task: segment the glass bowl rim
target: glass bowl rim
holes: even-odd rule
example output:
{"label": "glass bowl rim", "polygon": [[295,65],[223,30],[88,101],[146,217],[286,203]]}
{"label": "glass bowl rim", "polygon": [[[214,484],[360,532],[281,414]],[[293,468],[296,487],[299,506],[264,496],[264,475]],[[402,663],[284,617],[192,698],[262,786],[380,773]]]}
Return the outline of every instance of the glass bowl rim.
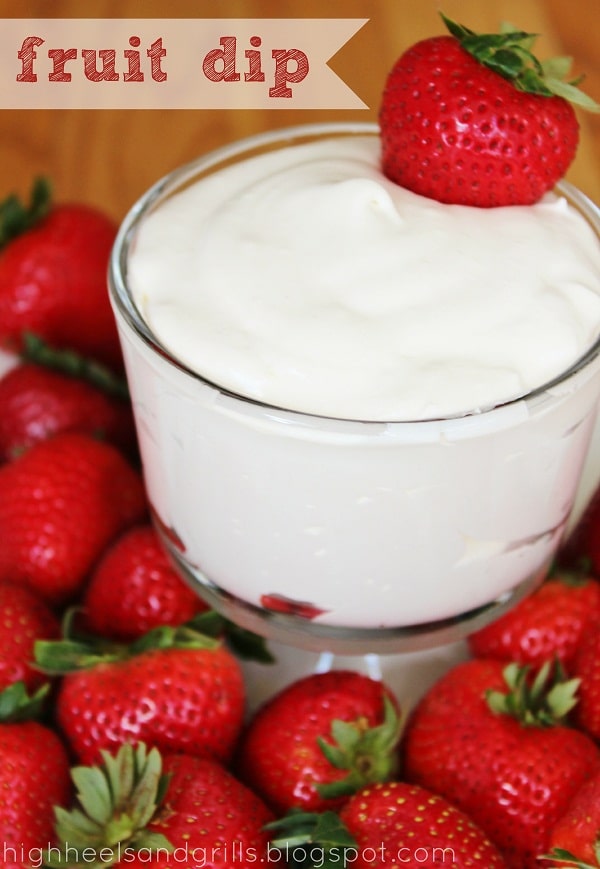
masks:
{"label": "glass bowl rim", "polygon": [[[562,372],[533,389],[505,400],[474,409],[420,419],[364,419],[314,413],[274,404],[233,391],[212,381],[185,365],[160,343],[141,315],[129,291],[126,278],[128,255],[137,228],[145,216],[164,199],[198,176],[207,173],[221,165],[268,146],[292,145],[300,140],[317,137],[355,135],[379,135],[379,127],[376,123],[340,121],[312,123],[280,127],[242,138],[201,155],[165,174],[141,195],[128,212],[120,225],[110,256],[108,271],[108,284],[113,305],[136,336],[168,364],[196,382],[233,401],[304,423],[372,426],[378,429],[382,426],[421,426],[459,423],[486,416],[535,400],[574,377],[600,355],[600,334],[586,351]],[[556,192],[577,208],[600,238],[600,210],[590,198],[568,181],[562,180],[556,187]]]}

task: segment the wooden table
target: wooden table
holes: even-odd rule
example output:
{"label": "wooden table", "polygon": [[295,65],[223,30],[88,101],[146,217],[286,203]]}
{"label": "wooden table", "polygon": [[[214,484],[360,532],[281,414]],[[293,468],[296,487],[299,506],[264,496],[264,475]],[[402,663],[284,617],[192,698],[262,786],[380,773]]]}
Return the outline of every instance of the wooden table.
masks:
{"label": "wooden table", "polygon": [[[414,41],[442,31],[436,0],[233,0],[91,0],[23,0],[15,2],[0,0],[2,18],[85,17],[101,18],[254,17],[295,17],[369,18],[369,23],[336,55],[331,65],[370,108],[350,111],[280,110],[48,110],[0,110],[0,197],[12,191],[26,193],[34,175],[45,174],[53,179],[57,199],[75,198],[97,204],[119,218],[152,182],[174,167],[214,147],[244,135],[290,124],[329,119],[375,121],[381,85],[395,58]],[[495,30],[500,21],[507,20],[521,28],[542,34],[538,42],[540,56],[566,52],[574,57],[574,72],[587,72],[585,89],[600,102],[600,29],[597,25],[600,0],[447,0],[441,4],[445,14],[477,30]],[[600,203],[600,115],[581,114],[581,146],[569,178]]]}

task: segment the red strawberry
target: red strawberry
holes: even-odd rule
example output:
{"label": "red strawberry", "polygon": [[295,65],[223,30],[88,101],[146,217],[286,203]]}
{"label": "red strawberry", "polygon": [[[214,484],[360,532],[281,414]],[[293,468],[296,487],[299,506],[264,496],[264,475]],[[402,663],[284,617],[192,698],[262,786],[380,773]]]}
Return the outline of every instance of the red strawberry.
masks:
{"label": "red strawberry", "polygon": [[569,805],[564,815],[560,818],[551,831],[549,857],[554,857],[556,861],[542,862],[541,866],[565,866],[596,867],[600,866],[600,774],[596,774],[592,779],[584,784]]}
{"label": "red strawberry", "polygon": [[383,171],[391,180],[419,194],[442,202],[482,207],[532,204],[560,180],[573,160],[578,142],[578,121],[568,99],[594,109],[595,103],[562,79],[566,73],[563,60],[550,61],[543,69],[530,52],[533,35],[517,31],[496,35],[479,35],[444,18],[452,35],[433,37],[417,43],[401,56],[389,74],[383,94],[380,112]]}
{"label": "red strawberry", "polygon": [[112,750],[126,742],[144,742],[165,751],[179,751],[200,756],[212,756],[223,761],[229,760],[242,727],[245,701],[243,676],[239,662],[220,641],[212,639],[186,626],[175,628],[157,628],[129,646],[119,646],[92,639],[36,643],[36,661],[46,673],[62,675],[55,706],[56,719],[74,754],[83,763],[97,762],[101,748]]}
{"label": "red strawberry", "polygon": [[68,758],[65,748],[56,733],[34,720],[21,720],[28,714],[27,699],[20,690],[21,686],[15,685],[0,694],[0,706],[3,711],[0,723],[0,837],[2,852],[1,865],[7,869],[20,869],[31,864],[53,840],[54,822],[54,806],[67,806],[71,795]]}
{"label": "red strawberry", "polygon": [[148,751],[142,743],[134,751],[130,745],[124,745],[114,757],[105,753],[101,767],[77,769],[79,806],[69,813],[58,813],[57,832],[64,856],[54,865],[65,865],[68,856],[91,863],[95,849],[97,858],[93,865],[144,866],[164,867],[177,865],[210,869],[255,869],[256,865],[278,862],[269,856],[268,835],[262,828],[273,817],[260,800],[216,761],[178,754],[162,757],[156,749]]}
{"label": "red strawberry", "polygon": [[[117,226],[111,218],[94,208],[80,203],[51,205],[45,201],[46,192],[38,185],[33,194],[32,220],[26,211],[23,215],[24,232],[11,231],[1,234],[6,242],[0,254],[0,346],[10,349],[20,349],[23,332],[33,332],[55,346],[75,349],[112,367],[122,367],[118,336],[108,297],[106,278],[109,256],[116,234]],[[15,197],[10,197],[0,208],[0,217],[6,224],[6,212],[12,218],[15,208]]]}
{"label": "red strawberry", "polygon": [[77,593],[90,570],[106,546],[121,531],[143,518],[146,510],[145,495],[141,479],[114,447],[79,433],[60,433],[53,438],[36,444],[18,458],[0,469],[0,579],[26,583],[52,604],[61,604]]}
{"label": "red strawberry", "polygon": [[[278,860],[267,860],[268,848],[268,834],[262,829],[273,817],[261,800],[215,761],[178,755],[166,757],[164,765],[164,772],[171,777],[163,806],[149,825],[149,830],[164,834],[175,849],[173,854],[195,853],[196,865],[227,869],[255,869],[256,863],[278,863]],[[133,865],[147,865],[146,855],[140,851],[137,861],[133,861]],[[173,858],[169,861],[159,856],[152,865],[173,865]]]}
{"label": "red strawberry", "polygon": [[550,831],[584,782],[600,769],[600,752],[589,736],[561,723],[561,718],[573,705],[574,681],[544,692],[548,668],[542,669],[532,686],[527,679],[527,671],[498,661],[474,659],[457,665],[438,681],[416,708],[405,736],[405,778],[444,796],[472,817],[503,853],[508,864],[515,869],[532,869],[539,866],[537,857],[547,850]]}
{"label": "red strawberry", "polygon": [[178,626],[206,609],[206,605],[174,570],[152,525],[144,525],[129,530],[107,550],[98,564],[84,592],[82,603],[85,609],[85,623],[92,632],[118,640],[134,640],[153,628],[162,625]]}
{"label": "red strawberry", "polygon": [[46,439],[61,431],[81,431],[107,440],[128,453],[132,453],[135,442],[135,432],[130,403],[110,397],[86,381],[31,363],[24,363],[10,370],[0,381],[0,462],[12,459],[34,443]]}
{"label": "red strawberry", "polygon": [[565,669],[570,672],[577,647],[582,637],[592,623],[600,620],[600,583],[588,576],[582,577],[562,572],[547,580],[531,595],[522,601],[504,616],[469,637],[469,646],[474,657],[490,657],[509,662],[513,661],[538,667],[555,657],[560,660]]}
{"label": "red strawberry", "polygon": [[600,489],[595,494],[580,520],[558,555],[558,562],[568,568],[579,569],[582,564],[588,567],[596,577],[600,576]]}
{"label": "red strawberry", "polygon": [[600,626],[594,625],[583,637],[576,654],[572,673],[581,680],[578,693],[579,699],[574,715],[578,726],[596,739],[600,739]]}
{"label": "red strawberry", "polygon": [[301,600],[295,600],[280,594],[274,593],[260,595],[260,601],[261,607],[270,611],[287,615],[292,615],[298,618],[310,620],[314,619],[328,611],[319,608],[310,602]]}
{"label": "red strawberry", "polygon": [[356,672],[342,670],[310,675],[289,685],[272,698],[254,715],[241,742],[238,759],[240,775],[276,812],[282,813],[293,807],[316,811],[340,805],[348,795],[368,782],[388,780],[394,771],[399,728],[395,700],[390,690],[382,683]]}
{"label": "red strawberry", "polygon": [[378,784],[353,795],[341,811],[340,817],[356,844],[351,865],[361,869],[375,869],[396,864],[427,866],[446,864],[456,869],[505,867],[506,863],[496,848],[468,816],[443,798],[415,785],[398,782]]}
{"label": "red strawberry", "polygon": [[58,619],[45,603],[31,590],[26,587],[7,582],[0,582],[0,691],[12,684],[21,681],[30,690],[38,688],[45,679],[45,675],[30,666],[34,658],[34,644],[37,639],[53,639],[59,637],[60,629]]}

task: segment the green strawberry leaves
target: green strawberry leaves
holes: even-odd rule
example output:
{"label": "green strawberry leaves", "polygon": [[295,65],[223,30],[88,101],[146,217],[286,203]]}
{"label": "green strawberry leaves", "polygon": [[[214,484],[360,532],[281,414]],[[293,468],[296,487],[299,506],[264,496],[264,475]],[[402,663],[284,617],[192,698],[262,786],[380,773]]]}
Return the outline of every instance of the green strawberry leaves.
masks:
{"label": "green strawberry leaves", "polygon": [[181,626],[158,626],[131,643],[121,643],[83,632],[77,627],[77,607],[67,611],[63,620],[62,640],[37,640],[34,646],[34,655],[36,668],[49,675],[62,675],[79,670],[87,669],[101,663],[117,662],[149,651],[161,649],[215,649],[225,641],[235,655],[245,660],[253,660],[262,663],[273,663],[274,659],[263,638],[236,626],[213,611],[203,612]]}
{"label": "green strawberry leaves", "polygon": [[265,829],[277,834],[271,839],[269,853],[273,855],[273,849],[278,849],[282,855],[285,864],[291,869],[337,869],[348,864],[344,856],[347,850],[356,848],[356,842],[336,813],[331,811],[320,812],[304,812],[300,810],[291,810],[287,815],[267,825]]}
{"label": "green strawberry leaves", "polygon": [[478,34],[466,27],[453,21],[440,13],[442,19],[448,30],[460,43],[463,48],[485,66],[512,82],[517,89],[525,92],[547,96],[558,96],[579,107],[594,112],[600,112],[600,105],[577,87],[583,77],[568,81],[564,80],[569,74],[571,66],[571,58],[565,57],[552,58],[544,62],[540,62],[531,50],[538,35],[512,28],[512,25],[504,25],[500,33],[494,34]]}
{"label": "green strawberry leaves", "polygon": [[96,666],[97,664],[121,661],[152,650],[165,649],[216,649],[221,640],[201,633],[188,623],[177,627],[163,626],[152,629],[138,639],[129,644],[114,642],[103,637],[79,632],[76,623],[77,608],[73,608],[66,613],[63,623],[63,638],[59,640],[36,640],[34,648],[35,667],[49,675],[62,675]]}
{"label": "green strawberry leaves", "polygon": [[0,723],[15,723],[32,720],[38,720],[43,714],[50,686],[47,682],[39,688],[36,692],[30,695],[24,682],[19,681],[10,685],[0,692]]}
{"label": "green strawberry leaves", "polygon": [[[574,82],[566,82],[552,76],[546,75],[544,81],[551,94],[561,97],[569,102],[586,110],[597,113],[600,112],[600,106],[590,97],[579,89]],[[577,81],[581,81],[580,77]]]}
{"label": "green strawberry leaves", "polygon": [[[541,861],[552,860],[552,866],[560,866],[571,867],[571,869],[596,869],[598,863],[593,865],[579,861],[575,856],[568,851],[560,848],[555,848],[550,853],[539,858]],[[600,848],[596,847],[596,857],[600,861]]]}
{"label": "green strawberry leaves", "polygon": [[59,349],[52,347],[41,338],[29,332],[24,332],[21,355],[24,360],[59,372],[68,376],[86,381],[107,395],[126,401],[130,398],[126,380],[113,372],[108,368],[95,360],[83,356],[70,349]]}
{"label": "green strawberry leaves", "polygon": [[156,747],[149,751],[141,742],[135,747],[129,744],[123,745],[114,756],[102,750],[102,764],[91,767],[78,766],[72,769],[71,776],[76,789],[77,807],[70,810],[59,807],[55,809],[57,845],[48,850],[44,865],[51,868],[66,865],[96,867],[111,865],[120,861],[126,853],[138,850],[172,852],[172,846],[165,836],[146,829],[163,800],[168,786],[168,778],[162,774],[162,758]]}
{"label": "green strawberry leaves", "polygon": [[561,722],[577,704],[576,694],[580,683],[579,679],[566,680],[559,662],[554,663],[546,662],[539,670],[533,679],[530,678],[530,668],[514,663],[508,665],[503,673],[508,690],[505,694],[499,691],[488,691],[486,697],[489,707],[496,714],[506,714],[516,719],[526,726],[551,727]]}
{"label": "green strawberry leaves", "polygon": [[275,660],[266,643],[265,639],[244,628],[237,625],[213,610],[208,610],[198,614],[188,622],[188,626],[199,632],[211,637],[223,637],[231,651],[239,658],[246,661],[253,661],[265,664],[273,664]]}
{"label": "green strawberry leaves", "polygon": [[28,230],[47,214],[51,205],[51,189],[47,178],[39,177],[33,183],[28,204],[24,205],[16,195],[12,194],[0,203],[0,249],[10,241]]}
{"label": "green strawberry leaves", "polygon": [[331,743],[319,737],[318,742],[322,751],[331,764],[339,769],[348,770],[348,775],[341,780],[317,785],[317,790],[322,797],[333,798],[350,795],[366,785],[389,780],[397,769],[397,754],[396,749],[402,730],[402,721],[389,697],[384,697],[384,718],[382,724],[370,728],[362,726],[360,722],[349,722],[337,719],[331,723]]}

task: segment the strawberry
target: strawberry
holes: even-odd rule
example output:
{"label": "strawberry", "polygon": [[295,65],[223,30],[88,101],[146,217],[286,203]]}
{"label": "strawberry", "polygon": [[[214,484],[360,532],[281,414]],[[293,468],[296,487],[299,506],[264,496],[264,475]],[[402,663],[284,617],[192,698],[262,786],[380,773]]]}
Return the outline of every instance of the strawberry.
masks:
{"label": "strawberry", "polygon": [[24,586],[6,582],[0,582],[0,691],[12,684],[21,681],[30,691],[38,688],[45,679],[44,675],[31,667],[34,657],[34,644],[37,639],[53,639],[59,637],[60,629],[58,619],[46,604],[31,590]]}
{"label": "strawberry", "polygon": [[584,784],[570,803],[565,813],[557,822],[551,831],[548,857],[549,863],[541,862],[541,866],[569,866],[586,868],[600,866],[600,774],[596,774],[593,778]]}
{"label": "strawberry", "polygon": [[110,643],[100,638],[69,636],[60,641],[41,641],[36,644],[36,662],[45,673],[62,675],[56,698],[55,717],[75,756],[83,763],[97,762],[101,749],[113,750],[126,742],[142,742],[165,751],[179,751],[200,756],[212,756],[222,761],[229,761],[242,726],[245,701],[243,676],[239,662],[220,640],[213,639],[186,625],[176,628],[156,628],[130,645]]}
{"label": "strawberry", "polygon": [[34,186],[30,209],[19,208],[14,197],[9,197],[0,207],[0,243],[4,241],[0,256],[0,345],[7,349],[20,349],[24,332],[32,332],[42,337],[54,346],[75,349],[114,368],[122,369],[122,360],[117,331],[109,301],[106,278],[109,256],[116,235],[117,225],[111,218],[93,207],[80,203],[50,204],[48,186],[39,182]]}
{"label": "strawberry", "polygon": [[308,601],[300,600],[295,600],[277,593],[261,594],[260,601],[261,607],[272,612],[285,614],[308,620],[314,619],[321,615],[325,615],[327,611],[320,608]]}
{"label": "strawberry", "polygon": [[366,783],[386,780],[392,776],[396,765],[396,744],[399,738],[397,703],[389,688],[382,683],[356,672],[340,670],[311,674],[287,686],[260,708],[249,723],[238,752],[238,770],[241,777],[279,814],[297,806],[311,812],[339,806],[350,794]]}
{"label": "strawberry", "polygon": [[475,657],[492,657],[509,662],[514,661],[539,668],[545,661],[557,657],[567,672],[571,671],[576,650],[582,637],[592,623],[600,620],[600,583],[590,576],[580,576],[562,571],[548,579],[532,594],[523,600],[505,615],[469,637],[469,647]]}
{"label": "strawberry", "polygon": [[333,811],[316,812],[292,812],[266,826],[273,835],[268,853],[279,853],[286,858],[288,866],[303,869],[311,867],[355,866],[361,869],[384,867],[402,864],[429,866],[447,864],[458,869],[473,867],[506,869],[507,865],[498,850],[468,816],[443,798],[413,784],[393,781],[377,783],[359,790],[350,797],[337,815]]}
{"label": "strawberry", "polygon": [[248,869],[262,863],[276,863],[276,859],[269,859],[268,834],[262,828],[273,817],[262,802],[216,761],[178,754],[162,756],[156,749],[148,751],[142,743],[134,749],[127,743],[113,756],[103,752],[102,763],[96,767],[79,767],[73,770],[73,778],[78,788],[78,805],[71,812],[57,811],[58,844],[49,855],[49,866],[107,865],[211,867],[215,869]]}
{"label": "strawberry", "polygon": [[118,640],[134,640],[153,628],[162,625],[180,625],[207,609],[206,605],[174,570],[152,525],[141,525],[129,530],[109,547],[96,567],[84,592],[82,602],[85,612],[85,624],[90,631]]}
{"label": "strawberry", "polygon": [[534,35],[518,31],[480,35],[441,16],[452,35],[427,38],[408,49],[396,62],[386,81],[379,112],[383,171],[390,179],[416,193],[442,202],[480,207],[534,204],[564,176],[576,153],[579,135],[578,121],[570,101],[597,111],[596,103],[562,78],[569,72],[563,58],[540,64],[531,52]]}
{"label": "strawberry", "polygon": [[532,682],[527,669],[488,659],[473,659],[457,665],[442,677],[417,705],[404,738],[404,772],[407,779],[444,796],[472,817],[499,848],[512,869],[532,869],[539,866],[537,857],[547,850],[550,831],[584,782],[600,769],[600,753],[592,739],[562,722],[574,704],[575,680],[548,685],[549,667],[545,665]]}
{"label": "strawberry", "polygon": [[52,605],[59,605],[73,597],[80,589],[88,573],[106,546],[119,533],[145,516],[146,502],[141,478],[114,447],[81,433],[67,432],[36,444],[14,461],[0,468],[0,579],[26,583]]}
{"label": "strawberry", "polygon": [[579,701],[575,710],[575,719],[579,727],[591,735],[596,740],[600,739],[600,626],[595,625],[583,637],[576,654],[573,669],[574,676],[580,679],[579,694]]}
{"label": "strawberry", "polygon": [[71,795],[68,757],[65,747],[55,732],[27,716],[36,714],[38,702],[27,697],[20,682],[0,693],[0,819],[0,839],[2,843],[1,865],[7,869],[21,869],[25,866],[40,864],[41,851],[52,841],[54,828],[54,806],[67,806]]}
{"label": "strawberry", "polygon": [[79,431],[108,440],[127,453],[134,454],[135,432],[130,404],[116,398],[110,397],[89,383],[33,363],[25,362],[10,370],[0,381],[0,405],[2,412],[0,419],[0,462],[12,459],[34,443],[46,439],[61,431]]}
{"label": "strawberry", "polygon": [[558,564],[568,569],[588,569],[596,577],[600,576],[600,490],[597,490],[578,523],[564,545],[558,553]]}
{"label": "strawberry", "polygon": [[446,864],[459,869],[470,867],[505,867],[506,863],[496,848],[468,816],[439,795],[435,795],[418,786],[396,781],[385,784],[377,784],[356,793],[341,810],[340,817],[356,844],[356,858],[351,865],[363,869],[389,866],[395,863],[424,866]]}

